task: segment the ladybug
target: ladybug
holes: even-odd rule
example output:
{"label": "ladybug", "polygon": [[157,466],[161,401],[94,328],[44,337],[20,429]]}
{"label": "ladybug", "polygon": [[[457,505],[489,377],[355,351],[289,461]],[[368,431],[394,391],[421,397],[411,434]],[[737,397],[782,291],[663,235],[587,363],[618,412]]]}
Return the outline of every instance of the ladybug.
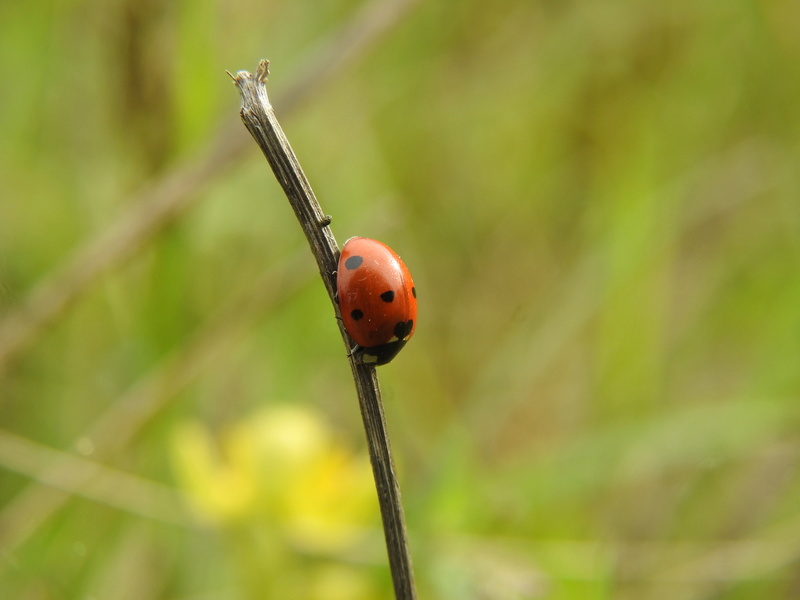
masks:
{"label": "ladybug", "polygon": [[386,245],[373,239],[353,236],[345,242],[339,259],[337,279],[337,294],[345,329],[357,345],[354,349],[358,362],[374,365],[382,365],[391,361],[405,345],[414,333],[417,313],[416,291],[409,271],[398,255]]}

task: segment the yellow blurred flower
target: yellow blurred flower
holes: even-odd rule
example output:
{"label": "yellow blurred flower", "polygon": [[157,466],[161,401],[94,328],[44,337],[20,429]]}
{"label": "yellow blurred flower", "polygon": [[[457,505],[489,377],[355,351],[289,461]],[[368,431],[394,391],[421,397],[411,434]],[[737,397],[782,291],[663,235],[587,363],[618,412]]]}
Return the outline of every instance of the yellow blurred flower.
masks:
{"label": "yellow blurred flower", "polygon": [[192,422],[181,425],[173,434],[173,458],[179,478],[188,495],[193,507],[200,516],[209,521],[230,521],[245,514],[256,500],[255,480],[249,474],[250,469],[245,466],[249,458],[246,451],[242,448],[230,443],[223,446],[216,451],[216,445],[208,430],[198,422]]}
{"label": "yellow blurred flower", "polygon": [[377,507],[368,456],[352,453],[334,438],[319,415],[305,408],[274,407],[263,411],[223,431],[216,440],[204,425],[197,422],[187,423],[177,428],[173,437],[173,456],[178,478],[188,493],[195,509],[205,520],[222,527],[244,521],[266,520],[271,530],[279,531],[289,543],[309,553],[335,553],[362,539],[364,533],[374,527]]}
{"label": "yellow blurred flower", "polygon": [[343,566],[329,566],[317,570],[310,583],[309,597],[319,600],[377,600],[377,592],[373,585],[357,571],[351,567]]}

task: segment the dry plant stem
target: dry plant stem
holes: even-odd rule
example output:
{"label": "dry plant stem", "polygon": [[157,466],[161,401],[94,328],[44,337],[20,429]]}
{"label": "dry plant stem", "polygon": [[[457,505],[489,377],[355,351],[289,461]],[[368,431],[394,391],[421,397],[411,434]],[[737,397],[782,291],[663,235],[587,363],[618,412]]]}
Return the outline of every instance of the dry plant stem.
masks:
{"label": "dry plant stem", "polygon": [[[337,316],[341,316],[335,299],[335,272],[337,268],[339,249],[329,227],[330,219],[324,215],[271,107],[265,86],[268,74],[268,61],[262,60],[254,74],[241,70],[232,78],[240,91],[242,100],[241,117],[246,127],[264,153],[275,175],[287,196],[307,238]],[[378,380],[374,367],[358,364],[351,355],[349,359],[355,382],[365,429],[382,518],[395,595],[398,600],[410,600],[416,598],[416,594],[400,493],[392,458]],[[339,318],[339,327],[345,344],[348,349],[354,346]]]}

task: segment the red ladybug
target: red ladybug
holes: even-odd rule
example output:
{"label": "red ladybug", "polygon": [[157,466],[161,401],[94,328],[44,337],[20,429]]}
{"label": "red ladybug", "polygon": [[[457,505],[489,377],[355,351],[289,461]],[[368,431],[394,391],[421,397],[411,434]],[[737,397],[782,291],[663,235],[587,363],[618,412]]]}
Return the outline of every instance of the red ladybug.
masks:
{"label": "red ladybug", "polygon": [[386,245],[373,239],[354,237],[347,240],[343,246],[338,265],[337,286],[338,296],[342,317],[346,331],[358,345],[355,349],[359,362],[381,366],[391,361],[404,346],[414,333],[417,313],[416,291],[409,271],[398,255]]}

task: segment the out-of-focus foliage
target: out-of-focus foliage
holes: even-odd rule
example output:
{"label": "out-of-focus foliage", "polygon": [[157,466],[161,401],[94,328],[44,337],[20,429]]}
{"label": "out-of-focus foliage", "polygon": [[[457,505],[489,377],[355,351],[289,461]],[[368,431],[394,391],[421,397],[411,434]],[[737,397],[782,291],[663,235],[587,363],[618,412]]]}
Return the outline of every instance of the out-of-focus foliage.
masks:
{"label": "out-of-focus foliage", "polygon": [[[307,63],[328,41],[362,6],[354,1],[274,1],[38,0],[0,4],[0,320],[12,318],[32,292],[181,163],[201,154],[218,129],[235,122],[240,101],[224,70],[253,69],[262,56],[273,61],[269,87],[277,112],[341,243],[352,234],[380,238],[397,250],[412,271],[420,294],[419,327],[410,345],[380,373],[406,510],[421,599],[796,599],[800,550],[800,94],[800,5],[793,1],[676,2],[422,1],[299,108],[279,100]],[[363,489],[363,433],[342,343],[301,232],[256,146],[239,163],[193,193],[192,207],[98,280],[81,283],[78,298],[0,373],[0,598],[233,599],[248,598],[390,598],[390,587],[375,505]]]}

